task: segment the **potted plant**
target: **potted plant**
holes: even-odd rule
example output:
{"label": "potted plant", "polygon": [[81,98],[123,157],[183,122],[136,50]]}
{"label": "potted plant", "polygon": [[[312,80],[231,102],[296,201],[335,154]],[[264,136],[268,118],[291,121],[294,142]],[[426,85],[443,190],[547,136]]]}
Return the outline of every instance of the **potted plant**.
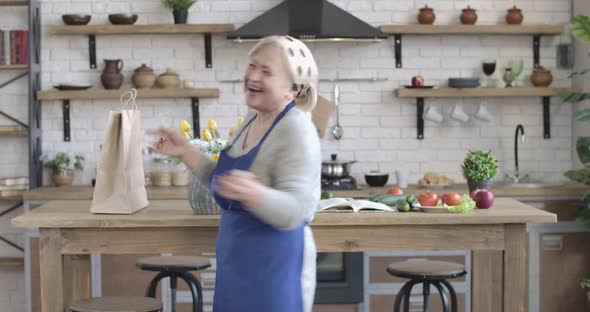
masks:
{"label": "potted plant", "polygon": [[162,0],[163,5],[173,11],[174,23],[177,24],[187,24],[188,10],[191,6],[197,2],[197,0]]}
{"label": "potted plant", "polygon": [[45,166],[53,169],[52,180],[56,186],[72,185],[74,177],[75,171],[83,169],[82,162],[84,159],[84,157],[80,155],[72,155],[65,153],[57,153],[53,159],[45,162]]}
{"label": "potted plant", "polygon": [[[570,170],[565,172],[565,176],[570,180],[590,186],[590,137],[579,137],[576,142],[576,148],[577,154],[584,168]],[[590,44],[590,17],[580,15],[573,17],[570,27],[572,35],[584,43]],[[586,226],[590,226],[590,191],[587,191],[582,197],[586,205],[578,211],[576,220]],[[563,101],[567,103],[576,104],[590,99],[590,93],[586,92],[576,92],[565,95]],[[575,113],[575,120],[582,122],[590,122],[590,109],[586,108]],[[585,278],[580,282],[580,287],[586,290],[588,301],[588,305],[590,308],[590,278]],[[587,69],[572,73],[570,78],[587,74],[590,70]]]}
{"label": "potted plant", "polygon": [[498,173],[498,162],[495,158],[490,150],[481,150],[473,151],[469,150],[461,167],[465,178],[467,180],[470,193],[477,189],[490,189],[494,179]]}

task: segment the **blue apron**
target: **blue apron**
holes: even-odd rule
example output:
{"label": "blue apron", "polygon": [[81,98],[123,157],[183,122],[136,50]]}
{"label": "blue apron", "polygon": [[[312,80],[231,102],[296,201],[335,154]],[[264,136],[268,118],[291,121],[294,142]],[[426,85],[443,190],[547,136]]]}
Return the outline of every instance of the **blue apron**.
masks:
{"label": "blue apron", "polygon": [[[261,312],[303,312],[301,281],[304,241],[304,224],[292,230],[280,230],[262,221],[249,212],[240,202],[224,198],[215,193],[213,182],[210,187],[217,202],[222,209],[216,248],[217,269],[213,312],[224,312],[252,311]],[[263,142],[276,125],[294,105],[293,101],[281,112],[257,145],[243,156],[232,158],[223,150],[211,177],[224,174],[231,169],[249,170]]]}

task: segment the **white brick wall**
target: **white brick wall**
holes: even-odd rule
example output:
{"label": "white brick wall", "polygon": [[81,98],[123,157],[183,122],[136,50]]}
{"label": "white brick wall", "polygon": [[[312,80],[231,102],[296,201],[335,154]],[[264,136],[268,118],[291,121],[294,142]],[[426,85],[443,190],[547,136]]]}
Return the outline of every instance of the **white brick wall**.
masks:
{"label": "white brick wall", "polygon": [[[563,180],[562,172],[572,166],[572,109],[566,105],[557,105],[558,98],[552,100],[552,140],[542,139],[542,112],[539,98],[488,99],[488,107],[496,119],[492,123],[471,122],[465,125],[449,121],[440,126],[426,122],[425,140],[416,140],[416,106],[414,100],[394,98],[394,88],[408,83],[411,76],[419,74],[425,77],[427,83],[444,85],[447,77],[481,75],[481,59],[492,57],[498,60],[497,80],[501,77],[503,67],[510,59],[523,59],[525,63],[524,83],[528,84],[528,76],[532,68],[531,38],[526,36],[405,36],[403,40],[404,68],[396,70],[393,55],[393,43],[391,39],[378,43],[315,43],[309,45],[317,60],[322,78],[383,77],[390,79],[384,82],[340,83],[341,97],[341,122],[346,133],[340,142],[327,137],[321,141],[325,159],[337,151],[342,159],[355,159],[360,161],[352,167],[354,176],[362,183],[364,170],[379,169],[392,173],[396,168],[408,167],[413,183],[427,170],[439,171],[462,181],[459,165],[467,149],[492,148],[500,160],[502,174],[513,169],[513,137],[516,124],[523,123],[528,139],[521,147],[521,168],[526,171],[533,171],[536,178]],[[91,24],[107,23],[107,13],[138,12],[140,24],[172,22],[171,13],[160,5],[159,0],[111,1],[106,0],[78,1],[47,0],[42,3],[43,38],[42,43],[43,89],[50,89],[53,84],[61,82],[87,82],[99,87],[104,58],[121,58],[124,62],[125,88],[129,88],[132,71],[144,62],[160,75],[168,66],[178,71],[183,79],[194,79],[201,87],[218,87],[221,91],[219,99],[201,99],[201,123],[211,117],[216,119],[224,134],[234,122],[237,115],[246,113],[240,84],[222,83],[218,80],[241,78],[252,43],[238,44],[227,40],[222,36],[213,36],[213,69],[205,69],[203,40],[200,35],[97,36],[97,55],[99,70],[90,70],[88,64],[87,38],[83,36],[61,36],[49,34],[49,24],[60,24],[62,13],[89,13],[93,15]],[[503,22],[505,10],[515,4],[524,9],[525,23],[565,23],[569,20],[570,0],[498,0],[474,1],[432,0],[428,1],[334,0],[333,3],[374,25],[414,23],[418,9],[425,4],[435,8],[438,24],[456,23],[461,9],[469,5],[479,10],[479,24]],[[85,170],[76,179],[75,184],[90,184],[103,136],[109,109],[117,108],[119,101],[72,101],[72,142],[62,142],[61,102],[43,102],[43,151],[49,153],[64,151],[80,152],[86,156]],[[234,23],[239,26],[280,2],[280,0],[201,0],[190,10],[189,23]],[[176,127],[180,120],[191,117],[190,100],[140,100],[143,129],[159,126]],[[27,169],[21,160],[27,156],[26,140],[2,138],[1,144],[6,148],[0,160],[0,176],[24,175]],[[26,79],[0,90],[0,108],[26,121]],[[566,36],[542,38],[541,63],[553,71],[556,86],[570,86],[569,71],[556,69],[555,45],[570,40]],[[26,11],[22,8],[1,8],[0,29],[25,28]],[[454,102],[461,103],[468,114],[475,112],[478,99],[459,99],[431,100],[444,114],[448,114]],[[322,82],[319,87],[321,95],[332,98],[333,84]],[[0,220],[0,233],[14,233],[6,220]],[[10,255],[13,251],[0,245],[0,256]],[[6,292],[0,284],[0,302],[7,302]],[[0,82],[13,74],[0,72]],[[0,117],[0,124],[9,124]]]}

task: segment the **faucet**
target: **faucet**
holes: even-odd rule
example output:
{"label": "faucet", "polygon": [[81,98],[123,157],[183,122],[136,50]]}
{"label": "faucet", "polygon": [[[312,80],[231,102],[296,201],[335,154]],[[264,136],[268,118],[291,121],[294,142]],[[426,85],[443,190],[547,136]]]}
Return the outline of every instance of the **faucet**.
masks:
{"label": "faucet", "polygon": [[[523,126],[520,124],[516,126],[515,137],[514,153],[515,157],[515,172],[513,177],[512,178],[513,182],[516,183],[520,182],[521,180],[519,169],[518,154],[518,143],[519,131],[520,133],[521,142],[524,143],[525,139],[525,135]],[[526,175],[521,178],[524,179],[528,176]]]}

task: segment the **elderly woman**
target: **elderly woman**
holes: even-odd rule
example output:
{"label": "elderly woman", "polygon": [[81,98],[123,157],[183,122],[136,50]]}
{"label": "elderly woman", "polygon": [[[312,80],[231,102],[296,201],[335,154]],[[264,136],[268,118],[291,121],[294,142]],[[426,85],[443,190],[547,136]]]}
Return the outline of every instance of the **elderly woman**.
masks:
{"label": "elderly woman", "polygon": [[217,242],[217,272],[213,311],[220,312],[255,311],[260,312],[294,312],[311,311],[315,290],[316,250],[313,236],[308,224],[312,220],[320,195],[321,156],[318,136],[309,115],[316,103],[317,66],[309,49],[300,41],[288,36],[270,36],[259,41],[249,53],[250,61],[245,73],[244,90],[248,107],[252,109],[242,125],[233,135],[216,163],[192,149],[184,136],[171,130],[161,129],[149,132],[160,137],[160,141],[152,146],[154,152],[179,157],[193,171],[194,183],[205,183],[209,185],[211,194],[222,209]]}

